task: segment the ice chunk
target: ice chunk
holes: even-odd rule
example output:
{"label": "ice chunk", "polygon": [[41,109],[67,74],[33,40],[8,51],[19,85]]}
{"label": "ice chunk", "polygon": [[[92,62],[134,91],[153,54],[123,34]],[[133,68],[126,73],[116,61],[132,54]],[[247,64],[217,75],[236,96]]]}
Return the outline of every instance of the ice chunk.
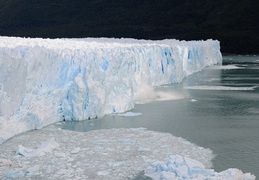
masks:
{"label": "ice chunk", "polygon": [[216,177],[222,178],[230,180],[255,180],[256,178],[255,176],[249,173],[244,173],[240,170],[233,168],[229,168],[231,169],[228,169],[219,173],[217,173]]}
{"label": "ice chunk", "polygon": [[35,166],[28,168],[25,172],[27,176],[38,175],[40,170],[40,166],[39,165],[35,165]]}
{"label": "ice chunk", "polygon": [[107,163],[109,167],[114,167],[125,166],[126,164],[126,163],[122,161],[123,162],[111,162]]}
{"label": "ice chunk", "polygon": [[76,148],[70,152],[72,153],[70,154],[75,154],[79,153],[80,149],[78,146],[77,148]]}
{"label": "ice chunk", "polygon": [[10,179],[16,179],[24,177],[24,173],[17,171],[13,171],[15,172],[9,172],[4,175],[5,178]]}
{"label": "ice chunk", "polygon": [[59,147],[59,144],[53,139],[55,138],[52,138],[47,141],[42,143],[41,146],[36,150],[38,151],[40,155],[44,155],[46,153],[50,152],[54,149]]}
{"label": "ice chunk", "polygon": [[26,157],[30,157],[41,156],[46,155],[44,154],[50,152],[54,149],[60,146],[59,145],[57,142],[55,142],[54,138],[51,138],[51,139],[47,141],[42,143],[39,148],[35,149],[27,148],[21,145],[19,145],[17,150],[16,153],[18,155],[20,155]]}
{"label": "ice chunk", "polygon": [[100,176],[105,176],[110,174],[110,172],[108,171],[99,171],[97,174]]}
{"label": "ice chunk", "polygon": [[237,180],[255,180],[255,176],[250,174],[250,173],[243,174],[241,170],[235,169],[229,169],[218,173],[211,169],[206,169],[204,165],[198,161],[187,157],[185,157],[178,155],[171,155],[166,162],[162,162],[160,161],[152,163],[145,171],[145,175],[150,177],[155,180],[159,180],[184,179],[194,179],[198,180],[211,179],[216,180],[220,179]]}
{"label": "ice chunk", "polygon": [[143,113],[133,112],[125,112],[127,113],[118,114],[116,115],[121,116],[127,117],[134,116],[141,116],[142,114]]}
{"label": "ice chunk", "polygon": [[27,148],[22,145],[18,145],[18,149],[16,150],[16,154],[19,155],[26,157],[35,156],[36,156],[35,152],[37,152],[33,149]]}
{"label": "ice chunk", "polygon": [[13,166],[13,162],[7,159],[0,159],[0,167],[3,166]]}

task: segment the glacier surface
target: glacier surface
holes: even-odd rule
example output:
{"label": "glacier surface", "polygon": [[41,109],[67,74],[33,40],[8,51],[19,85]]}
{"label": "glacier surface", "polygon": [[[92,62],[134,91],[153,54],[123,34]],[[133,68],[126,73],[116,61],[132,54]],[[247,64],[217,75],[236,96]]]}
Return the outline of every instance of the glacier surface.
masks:
{"label": "glacier surface", "polygon": [[141,85],[145,84],[151,87],[165,84],[181,82],[183,78],[208,66],[222,63],[222,59],[219,42],[214,40],[200,41],[189,41],[167,40],[157,41],[126,39],[91,38],[79,39],[50,39],[32,38],[0,37],[0,144],[17,134],[34,129],[39,129],[47,125],[64,120],[84,120],[103,116],[110,113],[119,113],[124,112],[133,108],[135,103],[134,100],[138,90]]}

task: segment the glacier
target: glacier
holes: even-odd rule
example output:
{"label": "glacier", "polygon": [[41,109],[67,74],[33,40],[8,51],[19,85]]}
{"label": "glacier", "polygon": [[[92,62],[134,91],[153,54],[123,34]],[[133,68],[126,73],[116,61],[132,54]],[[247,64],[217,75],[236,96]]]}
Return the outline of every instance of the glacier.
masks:
{"label": "glacier", "polygon": [[0,37],[0,144],[12,137],[23,132],[41,128],[59,121],[68,120],[83,120],[101,117],[107,114],[124,112],[133,108],[135,103],[135,97],[138,92],[139,87],[144,84],[150,87],[173,83],[177,83],[181,82],[183,78],[208,66],[222,63],[222,56],[220,52],[220,44],[218,40],[195,41],[161,40],[157,41],[129,39],[95,38],[71,39],[53,39],[31,38],[7,37]]}

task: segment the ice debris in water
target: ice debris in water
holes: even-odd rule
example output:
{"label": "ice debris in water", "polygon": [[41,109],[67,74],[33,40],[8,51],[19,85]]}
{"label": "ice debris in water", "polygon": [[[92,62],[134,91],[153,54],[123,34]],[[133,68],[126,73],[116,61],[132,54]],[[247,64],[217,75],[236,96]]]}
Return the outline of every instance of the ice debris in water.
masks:
{"label": "ice debris in water", "polygon": [[228,169],[219,173],[214,171],[213,169],[206,169],[204,165],[198,161],[190,158],[179,155],[171,155],[166,162],[159,161],[152,163],[145,171],[145,175],[150,177],[155,180],[181,180],[186,179],[205,180],[255,180],[255,176],[248,173],[245,174],[241,171],[237,169]]}
{"label": "ice debris in water", "polygon": [[221,69],[225,70],[230,69],[243,69],[243,67],[239,67],[235,65],[227,65],[223,66],[212,66],[207,69]]}
{"label": "ice debris in water", "polygon": [[18,155],[20,155],[26,157],[30,157],[41,156],[46,155],[44,154],[50,152],[54,149],[59,147],[59,144],[56,142],[55,142],[54,138],[52,138],[47,141],[41,144],[39,148],[35,149],[27,148],[22,145],[19,145],[17,150],[16,153]]}
{"label": "ice debris in water", "polygon": [[189,100],[192,102],[196,102],[198,100],[194,99]]}
{"label": "ice debris in water", "polygon": [[[144,128],[118,129],[105,130],[98,130],[86,132],[80,132],[61,130],[57,130],[57,127],[53,126],[36,131],[29,132],[13,138],[1,145],[1,156],[15,163],[19,162],[20,167],[2,167],[3,177],[0,173],[0,179],[8,179],[22,177],[22,179],[45,179],[49,180],[64,179],[111,179],[115,180],[132,179],[146,168],[151,163],[164,160],[172,154],[178,154],[189,157],[195,158],[204,163],[207,167],[211,167],[211,160],[214,156],[211,150],[199,147],[181,138],[175,137],[168,133],[164,133],[149,131]],[[13,150],[17,149],[17,144],[22,144],[25,148],[16,153],[23,155],[14,155]],[[39,142],[46,142],[37,149],[33,148],[38,146]],[[42,152],[46,153],[43,157]]]}
{"label": "ice debris in water", "polygon": [[141,116],[142,114],[143,113],[133,112],[125,112],[127,113],[116,114],[119,116],[130,117],[137,116]]}
{"label": "ice debris in water", "polygon": [[[145,128],[117,129],[105,130],[106,129],[86,132],[77,132],[73,131],[59,130],[54,125],[41,130],[29,132],[16,137],[1,145],[1,151],[0,158],[4,157],[14,163],[19,163],[19,167],[11,166],[1,166],[0,171],[4,174],[0,175],[0,179],[12,179],[16,178],[27,179],[45,179],[49,180],[64,179],[97,179],[103,180],[110,179],[114,180],[133,179],[146,169],[146,175],[166,180],[172,178],[174,174],[177,179],[202,179],[202,177],[215,180],[224,179],[234,179],[246,180],[253,179],[254,176],[247,174],[242,174],[242,172],[236,169],[229,169],[220,173],[216,173],[211,169],[206,169],[212,166],[211,161],[214,156],[211,150],[200,147],[181,138],[175,137],[168,133],[163,133],[146,130]],[[19,152],[24,156],[18,156],[13,154],[13,150],[17,147],[17,144],[22,144],[27,147],[36,147],[41,142],[46,142],[36,149],[25,148],[28,153],[24,150]],[[42,152],[44,152],[45,156],[41,156]],[[216,176],[208,176],[214,173]],[[8,160],[2,162],[10,163]]]}
{"label": "ice debris in water", "polygon": [[195,90],[218,90],[223,91],[221,90],[228,91],[240,91],[255,90],[253,89],[257,88],[257,86],[247,87],[238,87],[222,86],[207,86],[203,85],[205,86],[189,86],[185,87],[186,89]]}

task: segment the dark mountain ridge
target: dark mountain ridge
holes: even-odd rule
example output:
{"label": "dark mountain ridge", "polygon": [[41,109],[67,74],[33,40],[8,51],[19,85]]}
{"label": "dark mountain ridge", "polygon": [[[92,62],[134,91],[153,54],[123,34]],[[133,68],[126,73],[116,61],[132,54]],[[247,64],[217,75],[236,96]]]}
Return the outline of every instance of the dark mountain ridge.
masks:
{"label": "dark mountain ridge", "polygon": [[248,53],[259,53],[259,25],[258,21],[259,17],[259,5],[258,0],[219,0],[215,1],[209,0],[161,0],[157,1],[151,0],[129,0],[125,1],[119,0],[77,0],[73,1],[69,0],[0,0],[0,36],[7,36],[37,37],[52,38],[62,38],[105,37],[149,39],[158,39],[173,38],[183,40],[218,39],[221,43],[222,53],[235,53],[239,54]]}

